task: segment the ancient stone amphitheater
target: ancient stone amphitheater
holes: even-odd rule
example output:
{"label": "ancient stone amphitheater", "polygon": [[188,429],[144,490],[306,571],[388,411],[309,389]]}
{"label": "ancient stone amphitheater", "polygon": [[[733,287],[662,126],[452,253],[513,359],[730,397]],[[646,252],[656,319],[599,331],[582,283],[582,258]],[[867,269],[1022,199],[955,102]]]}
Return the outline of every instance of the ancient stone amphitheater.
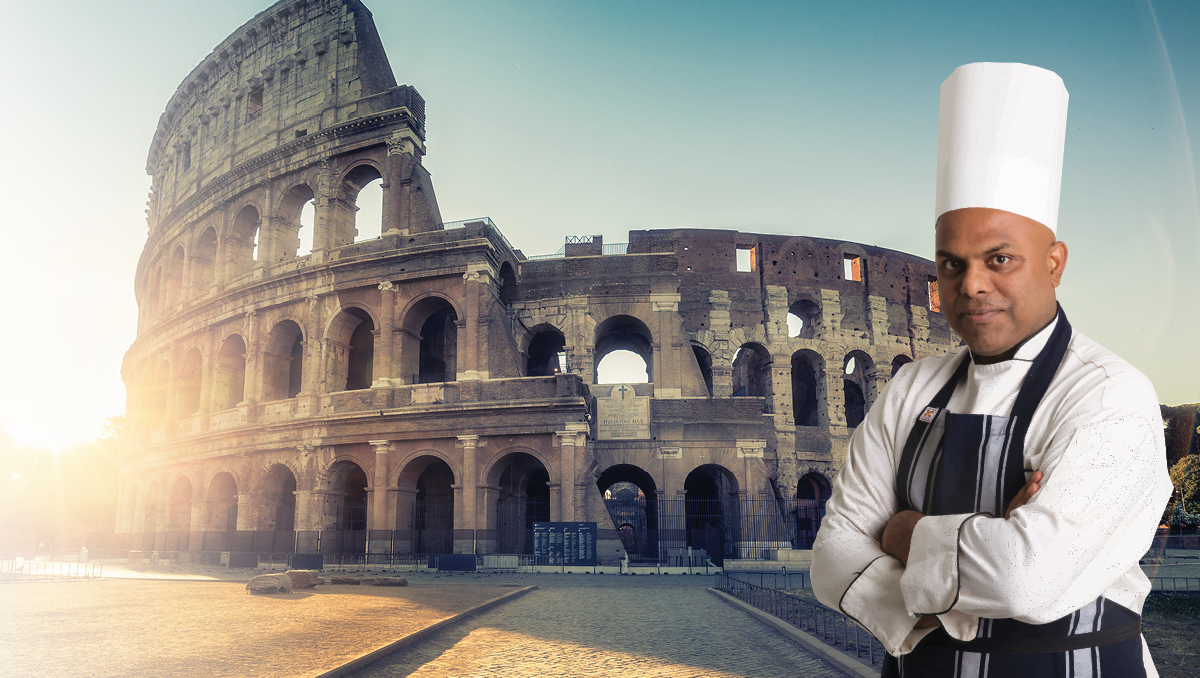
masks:
{"label": "ancient stone amphitheater", "polygon": [[[689,553],[713,560],[783,558],[809,546],[851,432],[899,365],[958,344],[931,300],[932,262],[884,248],[823,239],[695,229],[633,231],[622,245],[567,234],[558,254],[528,258],[487,218],[444,224],[424,165],[425,103],[414,87],[396,83],[370,13],[359,0],[282,0],[234,31],[186,77],[166,106],[149,151],[149,235],[135,275],[140,327],[122,367],[128,394],[129,445],[123,454],[116,536],[110,547],[195,559],[221,553],[324,553],[327,559],[392,560],[436,553],[531,554],[533,522],[596,522],[599,559],[677,563]],[[609,354],[630,356],[646,373],[601,384],[601,363]],[[360,193],[370,186],[382,194],[378,223],[359,223]]]}

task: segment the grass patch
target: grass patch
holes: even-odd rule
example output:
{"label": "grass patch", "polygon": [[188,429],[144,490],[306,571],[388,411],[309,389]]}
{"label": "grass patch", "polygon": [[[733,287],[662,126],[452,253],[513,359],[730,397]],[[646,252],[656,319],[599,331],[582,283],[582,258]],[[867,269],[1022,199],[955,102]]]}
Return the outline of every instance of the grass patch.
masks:
{"label": "grass patch", "polygon": [[1181,593],[1152,592],[1147,598],[1143,609],[1142,630],[1161,678],[1195,678],[1200,661],[1200,592]]}

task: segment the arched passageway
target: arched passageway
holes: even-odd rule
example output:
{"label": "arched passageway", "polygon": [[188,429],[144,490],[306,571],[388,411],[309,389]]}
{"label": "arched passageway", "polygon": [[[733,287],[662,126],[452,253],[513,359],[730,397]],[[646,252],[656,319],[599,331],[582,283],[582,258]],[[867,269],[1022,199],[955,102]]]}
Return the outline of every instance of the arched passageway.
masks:
{"label": "arched passageway", "polygon": [[364,471],[356,462],[342,459],[331,466],[327,476],[328,499],[326,523],[332,522],[335,529],[322,531],[320,548],[321,552],[329,554],[363,554],[366,547],[366,529],[368,510],[368,481]]}
{"label": "arched passageway", "polygon": [[825,503],[830,494],[831,483],[823,474],[812,472],[805,475],[799,479],[796,497],[796,538],[795,549],[811,549],[825,512]]}
{"label": "arched passageway", "polygon": [[736,480],[728,470],[716,464],[706,464],[696,468],[685,478],[684,489],[686,543],[693,551],[701,550],[719,566],[725,558],[737,558],[737,538],[739,514]]}
{"label": "arched passageway", "polygon": [[203,540],[203,551],[226,551],[232,548],[233,534],[237,531],[238,515],[238,494],[236,482],[229,472],[221,472],[216,474],[210,482],[207,493],[207,505],[208,513]]}
{"label": "arched passageway", "polygon": [[565,339],[562,333],[555,328],[548,327],[537,332],[529,343],[526,376],[549,376],[565,371]]}
{"label": "arched passageway", "polygon": [[606,469],[598,479],[597,486],[603,496],[606,507],[631,562],[656,562],[660,559],[658,498],[656,484],[648,472],[634,465],[619,464]]}
{"label": "arched passageway", "polygon": [[407,331],[401,335],[401,359],[405,378],[411,383],[419,384],[452,381],[457,380],[457,344],[458,316],[453,306],[446,298],[431,296],[419,301],[408,310],[402,326]]}
{"label": "arched passageway", "polygon": [[848,353],[844,361],[843,387],[844,391],[844,411],[847,428],[855,428],[862,422],[869,407],[867,375],[873,369],[873,364],[869,356],[858,350]]}
{"label": "arched passageway", "polygon": [[332,341],[329,358],[329,391],[357,390],[369,388],[373,380],[373,366],[375,325],[371,317],[365,310],[355,307],[347,307],[338,313],[328,330],[329,337]]}
{"label": "arched passageway", "polygon": [[550,518],[550,492],[548,471],[539,459],[528,453],[517,452],[507,455],[497,462],[489,475],[495,478],[488,483],[498,488],[495,493],[496,552],[510,554],[531,554],[533,546],[532,532],[535,522],[548,522]]}
{"label": "arched passageway", "polygon": [[709,397],[713,397],[714,393],[712,361],[711,355],[708,350],[696,343],[692,343],[691,345],[694,356]]}
{"label": "arched passageway", "polygon": [[262,528],[279,532],[291,532],[295,530],[296,522],[296,502],[297,480],[293,472],[284,464],[274,464],[269,470],[263,484],[262,504],[262,520],[266,523]]}
{"label": "arched passageway", "polygon": [[263,357],[264,396],[267,401],[281,400],[294,397],[301,391],[303,375],[303,334],[297,323],[291,320],[285,320],[276,324],[269,333]]}
{"label": "arched passageway", "polygon": [[772,401],[772,385],[770,372],[772,360],[768,351],[760,344],[752,342],[743,345],[736,353],[732,365],[732,376],[733,396],[756,397],[766,398],[765,404],[769,411]]}
{"label": "arched passageway", "polygon": [[174,482],[168,506],[165,549],[169,551],[188,551],[191,527],[192,507],[193,494],[191,481],[186,476],[181,476]]}
{"label": "arched passageway", "polygon": [[242,337],[233,334],[223,342],[218,353],[213,392],[215,411],[233,408],[243,401],[244,395],[246,364],[246,347]]}
{"label": "arched passageway", "polygon": [[622,315],[610,317],[596,327],[594,349],[595,370],[594,383],[649,383],[653,381],[653,337],[648,327],[640,320],[631,316]]}
{"label": "arched passageway", "polygon": [[440,458],[424,458],[429,463],[419,474],[416,481],[415,503],[413,510],[414,552],[421,554],[439,554],[452,553],[454,549],[454,475],[448,464]]}
{"label": "arched passageway", "polygon": [[791,360],[791,378],[793,415],[796,426],[814,427],[819,425],[818,410],[818,370],[814,368],[814,363],[818,364],[820,356],[807,349],[794,353]]}

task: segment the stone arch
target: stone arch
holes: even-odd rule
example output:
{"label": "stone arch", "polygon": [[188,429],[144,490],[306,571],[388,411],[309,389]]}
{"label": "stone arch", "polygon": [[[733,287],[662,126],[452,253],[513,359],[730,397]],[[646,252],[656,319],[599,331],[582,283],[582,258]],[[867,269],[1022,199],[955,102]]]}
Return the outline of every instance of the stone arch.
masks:
{"label": "stone arch", "polygon": [[526,352],[526,376],[548,376],[561,372],[565,372],[566,352],[565,354],[566,337],[558,328],[542,323],[531,330],[531,336]]}
{"label": "stone arch", "polygon": [[698,342],[692,341],[690,344],[693,355],[710,398],[714,396],[712,357],[709,351]]}
{"label": "stone arch", "polygon": [[[462,484],[462,471],[452,457],[438,450],[430,448],[422,448],[408,454],[400,460],[396,468],[389,477],[389,487],[394,487],[403,490],[414,490],[417,476],[426,467],[418,464],[409,468],[415,462],[424,457],[434,458],[446,463],[453,473],[456,484]],[[405,472],[416,469],[417,475]]]}
{"label": "stone arch", "polygon": [[874,363],[872,358],[862,350],[853,350],[846,354],[843,363],[844,414],[848,428],[855,428],[862,422],[870,405],[870,386],[874,376]]}
{"label": "stone arch", "polygon": [[218,244],[216,229],[210,226],[201,230],[192,249],[192,257],[190,267],[190,287],[192,296],[200,296],[207,293],[216,280],[215,274]]}
{"label": "stone arch", "polygon": [[420,454],[409,458],[401,469],[397,479],[398,487],[397,526],[402,529],[411,527],[412,533],[412,552],[423,554],[451,553],[454,549],[454,535],[456,504],[455,487],[459,485],[474,486],[469,480],[463,482],[453,465],[439,454]]}
{"label": "stone arch", "polygon": [[264,400],[271,401],[292,398],[299,394],[303,385],[304,348],[305,341],[301,324],[289,317],[277,321],[268,335],[262,356],[264,387]]}
{"label": "stone arch", "polygon": [[551,470],[545,460],[529,448],[515,447],[504,450],[489,466],[486,472],[488,490],[485,499],[485,510],[496,518],[487,522],[496,525],[497,553],[532,553],[532,530],[534,522],[545,522],[551,520]]}
{"label": "stone arch", "polygon": [[[616,464],[605,469],[597,478],[597,487],[604,498],[605,505],[621,540],[623,546],[631,561],[659,562],[659,534],[660,524],[658,488],[652,475],[638,466],[627,464]],[[633,486],[638,492],[631,492],[628,486]],[[615,488],[620,488],[616,494],[611,491]]]}
{"label": "stone arch", "polygon": [[726,557],[736,557],[740,523],[739,491],[737,478],[729,469],[717,464],[702,464],[695,467],[687,474],[684,484],[684,507],[687,544],[693,551],[702,550],[714,563],[721,564]]}
{"label": "stone arch", "polygon": [[822,315],[820,304],[816,301],[806,296],[801,296],[792,303],[788,312],[788,337],[814,340],[821,325]]}
{"label": "stone arch", "polygon": [[328,385],[331,392],[369,388],[373,381],[374,341],[377,322],[365,305],[354,303],[344,305],[330,321],[326,329],[327,347],[327,371]]}
{"label": "stone arch", "polygon": [[797,485],[795,514],[796,518],[796,549],[811,549],[825,512],[825,503],[831,493],[831,483],[824,474],[812,471],[799,478]]}
{"label": "stone arch", "polygon": [[259,485],[259,498],[261,510],[259,525],[260,529],[284,532],[296,531],[296,492],[299,486],[299,477],[294,469],[281,461],[270,466]]}
{"label": "stone arch", "polygon": [[402,316],[401,353],[402,377],[407,383],[434,383],[457,380],[458,330],[458,321],[463,317],[460,310],[450,297],[436,293],[427,293],[407,304]]}
{"label": "stone arch", "polygon": [[185,353],[181,363],[179,377],[178,414],[182,417],[189,417],[200,411],[203,376],[203,357],[199,348],[193,347]]}
{"label": "stone arch", "polygon": [[165,308],[174,309],[181,301],[184,287],[184,276],[186,257],[183,244],[177,244],[173,249],[167,266],[165,282]]}
{"label": "stone arch", "polygon": [[732,367],[733,396],[762,397],[766,399],[767,408],[771,407],[773,388],[770,371],[773,361],[770,353],[763,344],[752,341],[743,344],[735,354]]}
{"label": "stone arch", "polygon": [[[367,523],[371,485],[370,478],[363,465],[350,455],[337,455],[321,475],[323,480],[322,489],[326,490],[327,504],[324,508],[323,524],[330,524],[337,530],[356,532],[365,532]],[[338,545],[341,552],[355,552],[358,540],[351,540]],[[365,548],[365,539],[361,542]]]}
{"label": "stone arch", "polygon": [[257,206],[249,202],[239,207],[232,222],[230,232],[226,240],[226,250],[228,258],[228,279],[233,280],[251,271],[260,258],[259,248],[261,213]]}
{"label": "stone arch", "polygon": [[509,307],[517,298],[518,294],[518,281],[513,267],[507,260],[501,264],[497,277],[498,295],[501,302]]}
{"label": "stone arch", "polygon": [[382,168],[369,158],[363,158],[354,162],[348,167],[339,180],[338,200],[345,208],[340,216],[344,217],[335,233],[339,245],[349,244],[379,237],[382,233],[382,210],[379,211],[381,220],[379,225],[360,223],[356,214],[361,208],[359,200],[363,190],[369,185],[376,182],[382,183],[384,174]]}
{"label": "stone arch", "polygon": [[[167,533],[187,533],[191,531],[191,520],[193,496],[193,486],[190,478],[186,475],[180,475],[173,482],[168,506]],[[183,549],[177,544],[173,547],[169,544],[167,550],[187,550],[187,538],[183,537]]]}
{"label": "stone arch", "polygon": [[223,340],[218,351],[214,374],[213,394],[215,411],[233,408],[243,401],[245,396],[246,350],[245,342],[239,334],[233,333]]}
{"label": "stone arch", "polygon": [[301,216],[306,206],[315,199],[315,190],[307,181],[300,181],[291,185],[284,193],[274,217],[271,222],[274,253],[272,258],[272,262],[279,262],[305,255],[309,253],[300,251],[303,240],[307,239],[310,251],[313,243],[313,235],[309,232],[306,238],[302,236],[302,231],[306,226],[301,223]]}
{"label": "stone arch", "polygon": [[904,354],[898,354],[891,360],[891,376],[894,377],[904,365],[914,362],[912,358]]}
{"label": "stone arch", "polygon": [[618,351],[625,351],[637,357],[645,366],[646,377],[644,381],[636,378],[630,378],[620,380],[632,383],[653,383],[653,335],[646,323],[639,318],[629,315],[612,315],[597,323],[594,333],[593,353],[595,369],[593,376],[594,383],[603,383],[600,378],[601,367],[609,355]]}
{"label": "stone arch", "polygon": [[203,525],[205,533],[204,550],[230,550],[232,538],[231,534],[236,532],[239,520],[238,482],[231,471],[217,471],[209,480],[205,494],[206,517]]}
{"label": "stone arch", "polygon": [[796,426],[808,426],[813,427],[822,425],[820,395],[824,381],[824,359],[813,350],[803,349],[794,353],[791,360],[792,415]]}

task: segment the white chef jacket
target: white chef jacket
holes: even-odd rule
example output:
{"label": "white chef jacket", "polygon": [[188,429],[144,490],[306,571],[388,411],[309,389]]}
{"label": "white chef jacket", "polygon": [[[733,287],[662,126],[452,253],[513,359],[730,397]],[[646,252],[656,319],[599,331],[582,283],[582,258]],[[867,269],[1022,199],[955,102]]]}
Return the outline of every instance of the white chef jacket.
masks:
{"label": "white chef jacket", "polygon": [[[1012,618],[1032,624],[1049,623],[1103,596],[1139,614],[1151,586],[1138,561],[1148,549],[1171,491],[1159,405],[1152,385],[1138,370],[1076,331],[1062,362],[1030,423],[1024,446],[1025,469],[1045,473],[1038,493],[1008,519],[968,514],[924,517],[914,528],[907,567],[881,550],[882,534],[890,518],[899,511],[895,479],[904,444],[917,417],[952,376],[967,350],[966,346],[907,365],[896,374],[854,432],[813,547],[812,584],[819,601],[856,619],[895,656],[909,653],[932,629],[913,629],[920,615],[949,610],[938,617],[949,636],[963,641],[975,639],[980,618]],[[1009,415],[1026,374],[1056,325],[1056,320],[1021,345],[1013,359],[991,365],[969,365],[966,383],[958,386],[945,409],[960,414]],[[1158,676],[1142,640],[1148,676]]]}

